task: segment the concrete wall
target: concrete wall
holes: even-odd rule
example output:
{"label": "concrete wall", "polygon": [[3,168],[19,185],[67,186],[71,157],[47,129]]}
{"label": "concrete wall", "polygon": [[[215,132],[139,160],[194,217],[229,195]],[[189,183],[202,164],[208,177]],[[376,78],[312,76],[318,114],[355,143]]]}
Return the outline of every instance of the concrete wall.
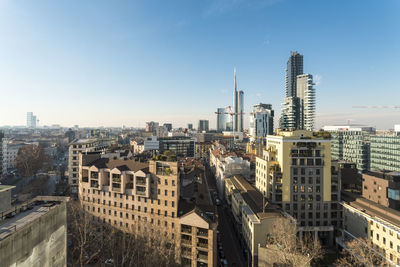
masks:
{"label": "concrete wall", "polygon": [[9,266],[50,267],[66,266],[67,254],[66,246],[67,234],[67,218],[66,203],[64,202],[56,206],[52,207],[50,211],[40,217],[32,222],[27,224],[11,235],[0,241],[0,258],[1,266]]}
{"label": "concrete wall", "polygon": [[0,212],[6,211],[10,209],[11,209],[11,189],[13,188],[12,186],[9,190],[5,190],[1,192],[0,193]]}

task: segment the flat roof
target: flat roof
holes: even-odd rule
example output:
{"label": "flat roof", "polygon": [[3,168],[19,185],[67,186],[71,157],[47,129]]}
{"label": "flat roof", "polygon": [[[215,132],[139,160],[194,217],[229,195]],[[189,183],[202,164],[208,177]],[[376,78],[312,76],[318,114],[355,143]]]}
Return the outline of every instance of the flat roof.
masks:
{"label": "flat roof", "polygon": [[[51,210],[53,208],[57,206],[68,198],[63,199],[59,200],[40,201],[40,196],[36,200],[19,206],[19,213],[17,208],[13,207],[9,212],[3,212],[6,214],[11,212],[17,210],[17,214],[10,218],[7,218],[0,223],[0,240],[2,240],[16,231],[28,224],[34,221]],[[22,207],[26,207],[28,206],[33,207],[30,209],[21,210]]]}
{"label": "flat roof", "polygon": [[0,185],[0,192],[2,192],[15,188],[15,186],[9,185]]}
{"label": "flat roof", "polygon": [[377,218],[385,221],[399,228],[400,228],[400,212],[396,210],[392,209],[376,203],[370,200],[364,198],[358,195],[353,194],[349,192],[344,192],[346,193],[342,193],[342,198],[347,204],[363,213],[367,214],[373,218]]}

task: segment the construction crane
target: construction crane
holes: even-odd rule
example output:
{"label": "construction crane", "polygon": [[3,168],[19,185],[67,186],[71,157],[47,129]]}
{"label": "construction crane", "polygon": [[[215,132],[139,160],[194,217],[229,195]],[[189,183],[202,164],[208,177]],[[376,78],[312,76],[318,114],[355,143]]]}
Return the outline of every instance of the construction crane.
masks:
{"label": "construction crane", "polygon": [[394,106],[353,106],[352,108],[370,109],[392,109],[392,108],[396,109],[400,109],[400,106],[396,105]]}

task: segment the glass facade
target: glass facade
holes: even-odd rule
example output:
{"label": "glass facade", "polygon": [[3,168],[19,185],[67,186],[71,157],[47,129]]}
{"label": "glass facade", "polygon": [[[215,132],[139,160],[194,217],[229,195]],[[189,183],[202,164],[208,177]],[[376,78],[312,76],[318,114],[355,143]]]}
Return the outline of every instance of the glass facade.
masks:
{"label": "glass facade", "polygon": [[400,136],[380,136],[374,135],[376,136],[371,136],[371,149],[370,147],[371,155],[370,154],[371,161],[371,169],[376,170],[383,170],[400,172]]}

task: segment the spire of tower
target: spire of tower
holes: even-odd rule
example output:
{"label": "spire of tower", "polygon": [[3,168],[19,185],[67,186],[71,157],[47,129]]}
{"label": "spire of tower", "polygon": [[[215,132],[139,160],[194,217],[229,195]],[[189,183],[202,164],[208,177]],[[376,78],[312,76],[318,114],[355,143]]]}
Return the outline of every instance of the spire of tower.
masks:
{"label": "spire of tower", "polygon": [[237,87],[236,74],[236,67],[234,67],[234,91],[236,92],[237,91]]}

